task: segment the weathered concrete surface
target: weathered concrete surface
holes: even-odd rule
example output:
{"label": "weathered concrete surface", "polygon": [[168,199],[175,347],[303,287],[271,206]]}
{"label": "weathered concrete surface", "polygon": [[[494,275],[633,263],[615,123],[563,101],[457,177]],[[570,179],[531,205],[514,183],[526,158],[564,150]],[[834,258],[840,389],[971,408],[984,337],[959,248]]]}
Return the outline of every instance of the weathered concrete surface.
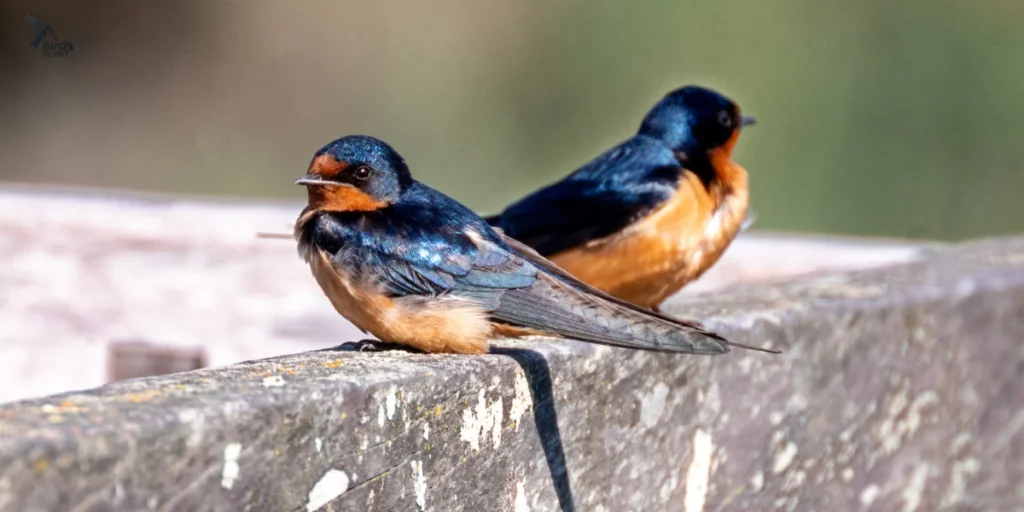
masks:
{"label": "weathered concrete surface", "polygon": [[[203,347],[212,366],[328,347],[360,335],[354,327],[336,314],[297,255],[293,241],[255,238],[257,231],[287,233],[302,205],[217,201],[105,192],[62,191],[0,186],[0,290],[0,403],[106,384],[108,344],[129,340],[185,349]],[[825,239],[744,233],[715,268],[686,291],[707,290],[743,282],[760,281],[837,268],[857,268],[905,260],[914,256],[916,245],[870,240]]]}
{"label": "weathered concrete surface", "polygon": [[311,510],[324,503],[326,510],[570,510],[1016,510],[1024,500],[1024,239],[984,242],[942,250],[915,264],[722,293],[677,305],[735,338],[785,349],[781,357],[739,351],[717,358],[669,357],[566,342],[503,342],[496,356],[474,357],[324,351],[114,385],[96,390],[0,407],[0,510]]}
{"label": "weathered concrete surface", "polygon": [[0,406],[0,510],[316,510],[552,510],[1022,510],[1024,498],[1024,239],[988,241],[931,251],[920,262],[851,274],[838,274],[682,298],[672,306],[738,340],[785,349],[780,356],[738,351],[717,358],[671,357],[562,341],[500,342],[495,355],[479,357],[323,351],[117,384],[89,391]]}

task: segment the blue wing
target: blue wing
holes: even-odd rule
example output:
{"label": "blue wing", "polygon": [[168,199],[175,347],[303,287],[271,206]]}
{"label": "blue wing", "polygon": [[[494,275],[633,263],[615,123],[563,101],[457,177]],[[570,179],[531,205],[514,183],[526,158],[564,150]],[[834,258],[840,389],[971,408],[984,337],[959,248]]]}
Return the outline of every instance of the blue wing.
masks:
{"label": "blue wing", "polygon": [[488,223],[499,228],[507,235],[528,245],[544,256],[553,254],[617,232],[655,209],[673,196],[676,191],[682,172],[680,163],[670,149],[654,139],[644,136],[636,136],[600,156],[561,181],[542,189],[511,205],[500,214],[486,219]]}
{"label": "blue wing", "polygon": [[[448,294],[462,295],[493,303],[493,295],[501,290],[531,286],[536,279],[537,269],[503,248],[489,227],[464,206],[420,184],[416,184],[406,195],[402,202],[384,212],[320,215],[313,231],[313,241],[321,248],[335,255],[335,263],[358,275],[374,278],[391,297],[400,297],[414,295],[430,297]],[[490,243],[480,244],[480,237],[489,237]]]}

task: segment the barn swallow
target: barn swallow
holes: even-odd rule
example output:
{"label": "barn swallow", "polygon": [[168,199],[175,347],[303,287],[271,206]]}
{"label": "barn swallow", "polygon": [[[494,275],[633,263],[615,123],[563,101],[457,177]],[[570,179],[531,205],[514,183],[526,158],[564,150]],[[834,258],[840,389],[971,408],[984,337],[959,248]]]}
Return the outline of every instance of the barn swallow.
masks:
{"label": "barn swallow", "polygon": [[506,208],[502,213],[485,219],[507,235],[526,244],[581,280],[613,296],[652,309],[712,266],[739,232],[747,226],[749,197],[747,172],[730,158],[742,127],[752,125],[755,118],[743,116],[735,102],[714,91],[696,86],[686,86],[668,93],[646,115],[636,135],[582,166],[564,179],[539,190]]}
{"label": "barn swallow", "polygon": [[335,309],[362,330],[383,342],[404,345],[423,351],[476,354],[488,352],[487,339],[494,334],[519,336],[531,334],[552,335],[594,343],[654,351],[712,355],[728,352],[731,342],[688,321],[672,319],[606,295],[576,279],[528,247],[493,230],[483,219],[455,200],[413,179],[403,158],[389,145],[373,137],[354,135],[335,140],[316,152],[305,175],[295,182],[307,187],[308,203],[294,225],[299,252]]}

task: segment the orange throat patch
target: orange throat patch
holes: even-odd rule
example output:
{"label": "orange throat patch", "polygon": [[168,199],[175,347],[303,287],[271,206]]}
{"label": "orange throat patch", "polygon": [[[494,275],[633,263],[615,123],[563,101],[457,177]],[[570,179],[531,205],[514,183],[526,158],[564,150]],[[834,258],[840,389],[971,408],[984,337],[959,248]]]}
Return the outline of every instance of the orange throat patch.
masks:
{"label": "orange throat patch", "polygon": [[375,199],[368,194],[352,186],[328,184],[329,185],[307,185],[308,201],[309,209],[319,211],[347,212],[352,211],[374,211],[386,207],[387,203]]}
{"label": "orange throat patch", "polygon": [[[365,192],[353,186],[339,183],[327,183],[318,185],[306,185],[308,197],[308,210],[341,212],[354,211],[373,211],[388,206],[383,202],[375,199]],[[326,181],[336,180],[350,163],[339,160],[328,154],[324,154],[314,158],[309,165],[308,174],[317,176]]]}

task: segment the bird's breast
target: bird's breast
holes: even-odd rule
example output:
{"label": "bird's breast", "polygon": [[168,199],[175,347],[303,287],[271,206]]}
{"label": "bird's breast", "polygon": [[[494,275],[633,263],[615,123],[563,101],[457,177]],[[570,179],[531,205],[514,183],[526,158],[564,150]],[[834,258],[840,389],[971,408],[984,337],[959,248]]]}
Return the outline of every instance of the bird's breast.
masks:
{"label": "bird's breast", "polygon": [[336,311],[364,332],[368,332],[382,341],[410,346],[430,353],[485,353],[487,349],[486,341],[492,329],[487,313],[482,306],[472,301],[449,296],[434,297],[414,296],[391,298],[368,276],[352,274],[349,270],[334,263],[332,255],[314,247],[307,250],[310,268],[316,280]]}
{"label": "bird's breast", "polygon": [[694,279],[715,263],[738,232],[746,213],[749,200],[745,172],[736,164],[734,187],[727,192],[708,191],[696,175],[688,171],[684,173],[675,195],[656,210],[617,233],[553,255],[550,259],[583,281],[621,299],[646,307],[656,306]]}

